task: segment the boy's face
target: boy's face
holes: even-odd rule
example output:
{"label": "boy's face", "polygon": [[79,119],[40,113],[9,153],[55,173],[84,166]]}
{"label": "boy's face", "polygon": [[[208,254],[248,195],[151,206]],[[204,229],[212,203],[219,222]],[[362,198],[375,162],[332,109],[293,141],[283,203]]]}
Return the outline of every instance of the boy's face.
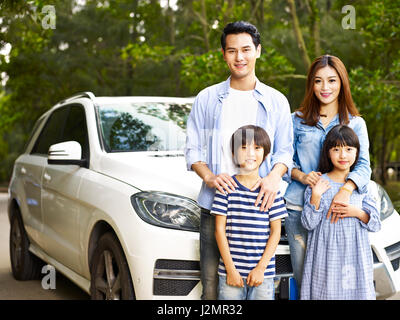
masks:
{"label": "boy's face", "polygon": [[247,33],[240,33],[238,34],[229,34],[226,38],[226,43],[225,50],[222,49],[223,56],[229,68],[231,73],[231,77],[235,79],[241,79],[251,75],[255,74],[255,69],[256,59],[260,57],[261,49],[261,44],[256,48],[252,40],[252,37]]}
{"label": "boy's face", "polygon": [[241,173],[248,173],[258,169],[264,159],[264,148],[255,144],[253,140],[252,143],[241,146],[237,148],[236,153],[236,160],[240,167]]}

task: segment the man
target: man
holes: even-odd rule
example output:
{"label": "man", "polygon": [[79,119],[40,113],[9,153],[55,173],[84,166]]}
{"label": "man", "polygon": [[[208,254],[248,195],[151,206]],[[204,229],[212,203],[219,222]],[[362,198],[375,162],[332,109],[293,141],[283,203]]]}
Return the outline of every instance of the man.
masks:
{"label": "man", "polygon": [[266,211],[271,207],[275,199],[281,179],[286,172],[290,178],[293,150],[293,132],[289,105],[285,96],[278,91],[262,83],[256,78],[255,71],[256,60],[260,57],[261,52],[260,35],[255,26],[247,22],[240,21],[227,24],[221,37],[221,42],[223,57],[230,71],[230,77],[225,81],[202,90],[196,98],[187,123],[187,137],[185,153],[188,170],[193,170],[202,178],[203,182],[198,199],[198,203],[202,208],[200,227],[200,257],[201,279],[203,287],[202,300],[215,300],[217,297],[219,253],[214,234],[215,230],[215,219],[210,212],[216,188],[222,192],[232,192],[237,186],[232,176],[239,171],[232,160],[232,152],[230,148],[230,139],[234,131],[239,127],[250,124],[259,126],[265,129],[270,137],[272,147],[271,153],[260,167],[260,179],[251,190],[261,188],[254,205],[260,205],[260,210]]}

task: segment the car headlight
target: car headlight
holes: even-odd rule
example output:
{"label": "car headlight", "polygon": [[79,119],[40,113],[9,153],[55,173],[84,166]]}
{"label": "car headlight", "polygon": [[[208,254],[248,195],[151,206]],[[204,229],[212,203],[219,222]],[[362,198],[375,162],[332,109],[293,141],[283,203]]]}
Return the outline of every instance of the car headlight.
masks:
{"label": "car headlight", "polygon": [[380,213],[380,217],[381,221],[382,221],[390,216],[394,211],[394,207],[390,198],[384,188],[378,184],[378,194],[381,199]]}
{"label": "car headlight", "polygon": [[199,231],[200,221],[200,207],[191,199],[176,195],[162,192],[150,191],[148,192],[140,192],[131,196],[131,202],[138,215],[145,221],[151,224],[162,227],[190,231]]}

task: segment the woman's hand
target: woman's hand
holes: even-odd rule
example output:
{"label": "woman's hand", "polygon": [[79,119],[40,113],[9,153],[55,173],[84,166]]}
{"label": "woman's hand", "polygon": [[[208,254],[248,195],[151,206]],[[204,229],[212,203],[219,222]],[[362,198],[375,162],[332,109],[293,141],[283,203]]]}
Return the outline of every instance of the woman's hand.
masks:
{"label": "woman's hand", "polygon": [[368,223],[369,219],[369,215],[365,213],[362,209],[352,205],[345,202],[336,201],[335,203],[336,205],[332,210],[335,214],[341,218],[352,217],[358,218],[360,220],[365,223]]}
{"label": "woman's hand", "polygon": [[305,185],[310,185],[308,186],[312,187],[319,181],[321,174],[323,173],[319,172],[312,171],[307,174],[304,174],[301,179],[300,182]]}
{"label": "woman's hand", "polygon": [[331,218],[331,223],[336,223],[340,217],[342,216],[337,213],[342,210],[344,206],[349,204],[350,200],[351,193],[345,190],[340,189],[338,193],[336,194],[332,200],[331,205],[328,211],[327,215],[327,219]]}

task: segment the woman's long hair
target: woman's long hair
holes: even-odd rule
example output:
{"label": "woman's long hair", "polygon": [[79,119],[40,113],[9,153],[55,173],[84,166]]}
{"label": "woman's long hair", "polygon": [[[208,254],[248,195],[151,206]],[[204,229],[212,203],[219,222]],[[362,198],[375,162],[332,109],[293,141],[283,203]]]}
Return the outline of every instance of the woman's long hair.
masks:
{"label": "woman's long hair", "polygon": [[349,124],[349,113],[353,116],[359,116],[359,113],[353,101],[350,89],[349,79],[347,71],[342,61],[337,57],[329,55],[324,55],[315,59],[309,69],[307,77],[306,88],[306,93],[298,111],[302,113],[297,115],[302,118],[304,123],[310,126],[316,126],[320,117],[320,102],[314,93],[314,89],[315,76],[318,70],[327,66],[334,68],[338,74],[341,82],[340,92],[338,98],[338,102],[339,106],[338,110],[339,116],[339,124]]}

